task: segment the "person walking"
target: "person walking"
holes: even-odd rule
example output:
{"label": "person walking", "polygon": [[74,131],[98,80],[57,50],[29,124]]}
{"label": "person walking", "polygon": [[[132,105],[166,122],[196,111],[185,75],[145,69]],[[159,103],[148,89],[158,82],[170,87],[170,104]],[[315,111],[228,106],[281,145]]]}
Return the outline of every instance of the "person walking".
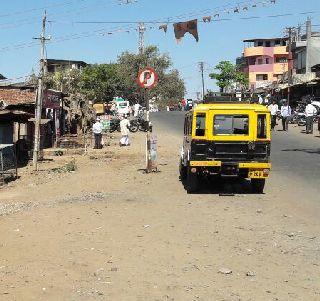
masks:
{"label": "person walking", "polygon": [[139,103],[135,103],[137,104],[134,104],[134,117],[138,117],[139,115],[140,107],[141,107]]}
{"label": "person walking", "polygon": [[291,116],[291,108],[287,100],[285,100],[282,105],[281,107],[281,111],[282,123],[283,131],[288,131],[288,126],[289,120]]}
{"label": "person walking", "polygon": [[120,140],[120,146],[128,146],[130,145],[129,136],[130,121],[129,121],[127,116],[125,114],[122,118],[122,120],[120,122],[120,126],[122,137]]}
{"label": "person walking", "polygon": [[274,129],[276,125],[277,119],[277,114],[279,110],[279,107],[275,99],[274,101],[273,99],[272,104],[269,105],[268,108],[271,114],[271,130],[275,130]]}
{"label": "person walking", "polygon": [[101,144],[102,138],[102,134],[103,126],[101,122],[100,123],[100,118],[97,118],[95,124],[94,122],[93,127],[92,129],[94,134],[95,144],[94,149],[100,149],[102,148]]}
{"label": "person walking", "polygon": [[313,132],[313,121],[314,117],[317,113],[317,112],[316,108],[312,105],[310,100],[308,100],[307,105],[305,109],[306,121],[306,134],[312,134]]}

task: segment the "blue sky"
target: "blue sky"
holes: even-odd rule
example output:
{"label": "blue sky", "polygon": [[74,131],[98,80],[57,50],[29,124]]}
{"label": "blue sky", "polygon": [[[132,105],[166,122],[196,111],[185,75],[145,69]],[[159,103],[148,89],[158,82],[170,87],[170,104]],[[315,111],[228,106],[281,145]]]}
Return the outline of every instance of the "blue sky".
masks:
{"label": "blue sky", "polygon": [[[164,20],[183,21],[196,17],[200,19],[204,16],[213,15],[219,12],[222,18],[228,18],[233,20],[199,24],[200,42],[196,43],[192,36],[186,36],[180,44],[176,44],[171,23],[167,35],[156,28],[160,25],[148,25],[148,29],[145,36],[146,44],[153,44],[158,45],[161,51],[167,53],[172,57],[174,65],[181,73],[186,82],[189,97],[195,97],[197,91],[201,91],[201,81],[198,65],[198,61],[205,61],[206,88],[215,89],[215,82],[208,78],[208,74],[220,60],[234,60],[243,50],[242,40],[247,38],[283,36],[283,28],[290,26],[296,26],[304,23],[308,15],[312,17],[314,24],[320,25],[320,0],[277,0],[275,4],[270,4],[268,0],[253,1],[213,0],[140,0],[128,5],[119,5],[120,0],[13,0],[1,2],[0,23],[0,73],[9,78],[16,78],[30,74],[32,70],[38,70],[39,46],[34,44],[28,45],[24,43],[34,43],[33,37],[40,35],[42,8],[47,7],[48,18],[52,23],[48,24],[47,32],[55,42],[51,43],[47,46],[47,58],[83,60],[92,63],[100,63],[114,61],[121,52],[126,50],[137,51],[138,43],[138,33],[133,29],[137,26],[133,24],[75,24],[76,21],[108,21],[112,22]],[[233,13],[233,9],[243,2],[249,3],[248,10],[240,13]],[[295,15],[272,18],[265,18],[265,16],[285,14],[289,13]],[[263,17],[258,19],[243,20],[239,18],[248,16]],[[109,32],[116,29],[119,31],[111,35],[101,35],[100,32]],[[316,11],[316,13],[303,15],[298,13]],[[257,8],[251,7],[254,2],[258,2]],[[59,37],[64,37],[63,41],[59,41]],[[129,28],[130,34],[124,31]],[[18,44],[24,44],[19,49]]]}

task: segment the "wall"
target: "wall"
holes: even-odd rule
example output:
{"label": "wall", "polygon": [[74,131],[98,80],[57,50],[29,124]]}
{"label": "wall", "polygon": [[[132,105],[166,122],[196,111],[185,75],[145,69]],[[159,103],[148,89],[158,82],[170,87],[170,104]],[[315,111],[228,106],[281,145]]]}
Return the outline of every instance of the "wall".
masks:
{"label": "wall", "polygon": [[0,144],[12,144],[13,142],[13,124],[11,123],[2,123],[4,124],[0,124]]}

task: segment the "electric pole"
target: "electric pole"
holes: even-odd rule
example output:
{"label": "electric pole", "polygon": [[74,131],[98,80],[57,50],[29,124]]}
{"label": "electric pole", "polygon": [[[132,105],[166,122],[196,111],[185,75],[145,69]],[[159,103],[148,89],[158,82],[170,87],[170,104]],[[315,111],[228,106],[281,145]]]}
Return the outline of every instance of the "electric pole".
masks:
{"label": "electric pole", "polygon": [[144,50],[144,34],[146,30],[145,24],[142,22],[141,21],[138,25],[139,39],[139,43],[138,47],[139,51],[139,54],[143,54]]}
{"label": "electric pole", "polygon": [[36,102],[35,115],[35,124],[34,141],[33,158],[33,162],[34,170],[38,171],[38,161],[40,149],[40,145],[41,135],[40,130],[42,110],[43,94],[43,83],[45,71],[45,44],[48,39],[45,37],[46,31],[46,10],[42,20],[42,32],[40,37],[34,39],[40,40],[41,44],[40,68],[40,72],[38,80],[38,85]]}
{"label": "electric pole", "polygon": [[310,58],[311,50],[310,52],[311,48],[312,30],[312,22],[310,17],[308,17],[306,24],[306,44],[307,42],[306,49],[306,74],[310,73],[311,71],[311,56]]}
{"label": "electric pole", "polygon": [[295,28],[293,27],[289,27],[288,29],[287,27],[288,37],[288,52],[289,56],[288,63],[288,94],[287,96],[288,104],[290,103],[291,95],[291,86],[293,82],[293,62],[292,49],[293,33]]}
{"label": "electric pole", "polygon": [[204,100],[205,94],[205,89],[204,74],[204,62],[200,62],[199,65],[200,70],[202,79],[202,100]]}

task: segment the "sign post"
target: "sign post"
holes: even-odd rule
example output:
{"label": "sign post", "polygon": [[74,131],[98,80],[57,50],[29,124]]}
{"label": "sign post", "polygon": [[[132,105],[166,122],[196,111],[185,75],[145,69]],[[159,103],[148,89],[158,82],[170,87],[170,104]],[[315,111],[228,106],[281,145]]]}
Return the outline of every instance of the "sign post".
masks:
{"label": "sign post", "polygon": [[148,89],[151,89],[155,87],[158,81],[158,75],[154,69],[150,67],[148,67],[141,70],[138,75],[137,81],[140,87],[144,89],[144,97],[146,104],[146,112],[147,131],[146,138],[146,172],[149,173],[157,169],[154,158],[156,158],[154,151],[157,148],[153,146],[153,154],[152,155],[150,124],[150,110],[148,93]]}

